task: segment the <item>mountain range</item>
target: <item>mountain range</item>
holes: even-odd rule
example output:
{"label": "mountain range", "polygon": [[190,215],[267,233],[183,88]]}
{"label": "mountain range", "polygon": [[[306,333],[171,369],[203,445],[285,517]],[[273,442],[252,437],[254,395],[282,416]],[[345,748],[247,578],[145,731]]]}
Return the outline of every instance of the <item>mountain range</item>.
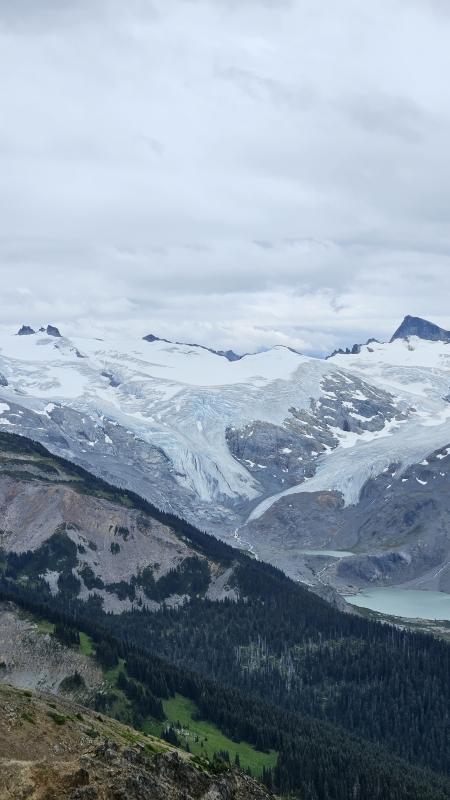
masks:
{"label": "mountain range", "polygon": [[[320,590],[329,584],[343,593],[370,585],[398,585],[450,591],[449,478],[447,463],[450,452],[450,333],[422,319],[407,316],[388,343],[372,340],[326,359],[310,358],[283,346],[242,357],[196,345],[171,342],[149,334],[141,340],[110,340],[70,338],[51,324],[36,331],[25,325],[18,333],[0,335],[0,430],[27,436],[105,480],[138,493],[164,511],[171,512],[278,567]],[[327,556],[329,551],[341,551],[341,557]]]}

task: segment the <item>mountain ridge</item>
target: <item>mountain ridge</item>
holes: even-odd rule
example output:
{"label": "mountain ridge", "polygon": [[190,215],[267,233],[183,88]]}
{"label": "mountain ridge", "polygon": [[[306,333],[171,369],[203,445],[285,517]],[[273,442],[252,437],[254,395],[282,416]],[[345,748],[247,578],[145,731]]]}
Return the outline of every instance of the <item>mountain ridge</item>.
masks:
{"label": "mountain ridge", "polygon": [[172,341],[152,334],[148,334],[142,337],[144,341],[146,341],[150,343],[159,341],[167,343],[190,347],[197,347],[219,356],[224,357],[229,361],[237,361],[245,357],[246,354],[241,355],[237,354],[231,349],[225,351],[211,348],[204,345],[193,343],[188,343],[176,341]]}
{"label": "mountain ridge", "polygon": [[[411,315],[406,315],[389,340],[390,344],[397,339],[415,336],[430,341],[437,341],[450,342],[450,332],[425,318]],[[247,352],[239,354],[230,349],[224,350],[193,342],[187,342],[172,340],[151,333],[143,336],[142,340],[150,343],[157,342],[201,349],[224,358],[231,362],[240,360],[249,355],[256,355],[261,352],[266,352],[278,346],[274,345],[255,352]],[[345,348],[341,347],[334,350],[331,354],[323,356],[328,359],[338,355],[357,355],[362,347],[375,343],[380,343],[380,340],[372,336],[367,339],[365,343],[357,343]],[[17,334],[21,336],[28,335],[35,335],[39,333],[45,333],[56,338],[63,338],[58,328],[50,324],[37,330],[23,323]],[[281,345],[292,352],[302,354],[295,348],[288,345]]]}

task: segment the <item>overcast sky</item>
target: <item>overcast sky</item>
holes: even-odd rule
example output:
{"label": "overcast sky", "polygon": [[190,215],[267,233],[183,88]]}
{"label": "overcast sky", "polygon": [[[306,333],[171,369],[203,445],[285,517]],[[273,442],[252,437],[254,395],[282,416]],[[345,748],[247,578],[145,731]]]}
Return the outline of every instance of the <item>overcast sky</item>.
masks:
{"label": "overcast sky", "polygon": [[373,337],[388,338],[406,313],[418,314],[450,328],[450,2],[439,0],[141,0],[0,0],[0,268],[1,326],[14,329],[23,322],[35,325],[52,322],[71,335],[153,334],[247,351],[282,342],[314,353]]}

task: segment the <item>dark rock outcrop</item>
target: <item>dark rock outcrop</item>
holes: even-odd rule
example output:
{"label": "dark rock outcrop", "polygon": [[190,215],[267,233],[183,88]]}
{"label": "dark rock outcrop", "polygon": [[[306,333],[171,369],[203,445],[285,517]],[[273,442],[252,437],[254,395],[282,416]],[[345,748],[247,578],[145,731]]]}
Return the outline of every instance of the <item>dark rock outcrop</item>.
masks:
{"label": "dark rock outcrop", "polygon": [[61,335],[57,327],[53,326],[49,324],[50,325],[47,325],[46,331],[47,335],[60,338],[62,336]]}
{"label": "dark rock outcrop", "polygon": [[[331,358],[336,355],[355,355],[359,354],[361,350],[362,344],[355,344],[350,348],[344,348],[346,349],[339,348],[335,350],[328,356],[325,358]],[[380,341],[375,338],[371,337],[366,341],[366,345],[373,343],[377,343]]]}
{"label": "dark rock outcrop", "polygon": [[26,335],[30,335],[35,334],[35,330],[29,326],[27,325],[22,325],[17,334],[17,335],[21,336]]}
{"label": "dark rock outcrop", "polygon": [[450,332],[442,328],[435,324],[421,318],[407,315],[393,335],[390,341],[392,342],[398,339],[403,339],[413,335],[426,340],[435,341],[450,342]]}
{"label": "dark rock outcrop", "polygon": [[317,458],[336,447],[339,442],[335,431],[362,433],[366,431],[381,431],[387,422],[398,415],[392,396],[380,389],[376,389],[358,378],[350,378],[342,372],[336,372],[323,379],[321,386],[324,393],[318,400],[311,400],[310,409],[298,409],[291,407],[288,415],[281,425],[255,420],[241,427],[229,426],[225,432],[228,447],[234,458],[240,462],[268,492],[275,492],[281,488],[298,484],[315,473]]}

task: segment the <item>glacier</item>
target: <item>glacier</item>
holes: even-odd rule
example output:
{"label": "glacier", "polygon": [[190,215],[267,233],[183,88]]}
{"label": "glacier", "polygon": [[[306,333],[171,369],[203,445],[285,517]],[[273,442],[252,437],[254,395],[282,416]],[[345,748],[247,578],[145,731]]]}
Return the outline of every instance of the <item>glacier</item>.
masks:
{"label": "glacier", "polygon": [[44,330],[30,335],[0,334],[0,430],[30,436],[56,453],[117,484],[136,491],[157,505],[183,516],[201,527],[258,552],[257,526],[275,511],[282,515],[283,504],[301,494],[337,493],[345,507],[357,506],[366,486],[395,466],[392,480],[400,482],[406,470],[450,443],[450,344],[412,336],[387,343],[372,342],[351,353],[334,355],[328,359],[312,358],[280,346],[232,361],[203,347],[158,340],[110,339],[53,336]]}

